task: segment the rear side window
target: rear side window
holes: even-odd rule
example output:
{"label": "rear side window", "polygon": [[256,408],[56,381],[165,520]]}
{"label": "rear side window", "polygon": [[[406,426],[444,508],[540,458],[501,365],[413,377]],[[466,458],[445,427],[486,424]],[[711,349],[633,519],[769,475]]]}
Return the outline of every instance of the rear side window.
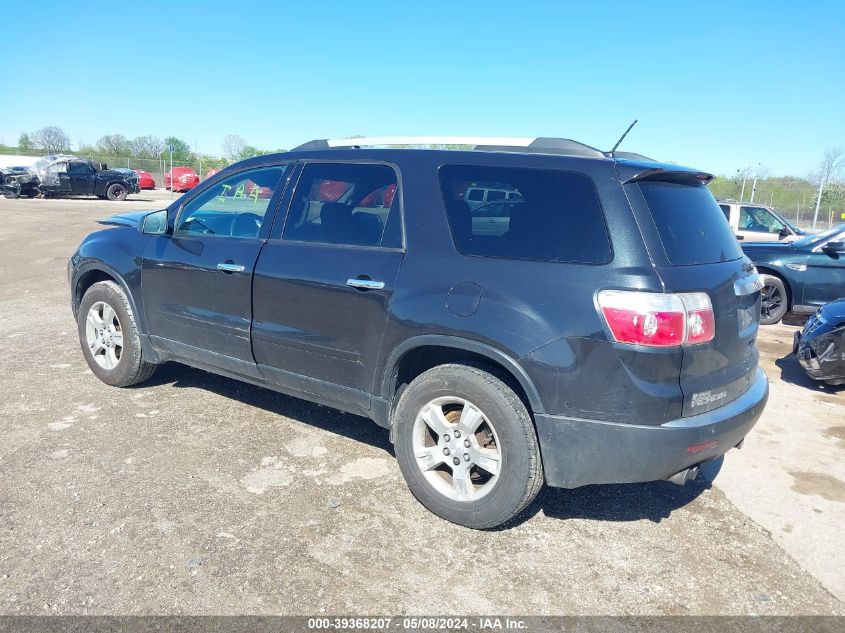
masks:
{"label": "rear side window", "polygon": [[742,256],[737,240],[730,227],[724,220],[724,214],[705,185],[657,181],[640,181],[639,186],[653,217],[668,260],[675,265],[690,265],[735,260]]}
{"label": "rear side window", "polygon": [[296,188],[283,234],[283,239],[307,242],[395,248],[401,248],[401,222],[396,172],[389,165],[371,164],[315,164],[305,166]]}
{"label": "rear side window", "polygon": [[[459,252],[468,255],[517,259],[595,264],[607,263],[612,257],[612,249],[598,196],[592,180],[584,174],[566,171],[475,166],[448,165],[439,170],[441,189],[454,241]],[[477,189],[487,189],[487,201],[480,203],[471,196]]]}

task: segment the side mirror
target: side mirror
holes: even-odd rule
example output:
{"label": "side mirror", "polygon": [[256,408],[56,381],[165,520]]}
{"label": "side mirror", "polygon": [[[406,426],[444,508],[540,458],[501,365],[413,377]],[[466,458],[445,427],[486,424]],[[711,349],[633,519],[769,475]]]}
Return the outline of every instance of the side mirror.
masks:
{"label": "side mirror", "polygon": [[792,233],[788,227],[784,226],[779,232],[779,239],[783,239],[792,235]]}
{"label": "side mirror", "polygon": [[144,234],[155,235],[162,235],[167,233],[167,210],[161,210],[150,213],[143,217],[141,227],[141,232]]}
{"label": "side mirror", "polygon": [[826,244],[823,249],[824,251],[832,253],[845,253],[845,242],[839,241],[831,241]]}

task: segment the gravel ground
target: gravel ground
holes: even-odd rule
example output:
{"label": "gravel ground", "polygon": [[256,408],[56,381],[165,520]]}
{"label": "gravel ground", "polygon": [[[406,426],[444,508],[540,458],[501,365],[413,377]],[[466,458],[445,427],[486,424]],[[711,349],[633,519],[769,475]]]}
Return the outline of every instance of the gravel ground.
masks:
{"label": "gravel ground", "polygon": [[[666,483],[588,487],[572,491],[547,489],[511,527],[486,533],[460,528],[432,516],[413,499],[402,481],[386,432],[367,420],[175,364],[163,366],[146,386],[121,391],[98,382],[83,361],[69,307],[65,262],[83,236],[98,227],[91,221],[123,210],[161,207],[171,194],[147,191],[120,204],[93,200],[0,200],[0,321],[0,372],[3,382],[0,405],[0,614],[233,614],[407,613],[469,614],[844,614],[841,572],[842,541],[834,536],[843,519],[843,476],[833,468],[842,461],[845,391],[812,389],[788,354],[789,325],[762,330],[764,365],[772,382],[772,403],[740,452],[734,450],[682,489]],[[777,442],[779,433],[799,433],[804,440],[794,451]]]}

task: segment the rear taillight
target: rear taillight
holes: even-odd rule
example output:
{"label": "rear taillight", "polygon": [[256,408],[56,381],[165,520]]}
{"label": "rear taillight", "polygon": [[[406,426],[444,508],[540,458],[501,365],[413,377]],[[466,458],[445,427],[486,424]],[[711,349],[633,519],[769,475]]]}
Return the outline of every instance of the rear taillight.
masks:
{"label": "rear taillight", "polygon": [[709,296],[705,293],[688,293],[672,294],[629,291],[605,290],[598,293],[598,305],[615,340],[619,342],[658,347],[668,347],[706,343],[715,337],[715,320]]}

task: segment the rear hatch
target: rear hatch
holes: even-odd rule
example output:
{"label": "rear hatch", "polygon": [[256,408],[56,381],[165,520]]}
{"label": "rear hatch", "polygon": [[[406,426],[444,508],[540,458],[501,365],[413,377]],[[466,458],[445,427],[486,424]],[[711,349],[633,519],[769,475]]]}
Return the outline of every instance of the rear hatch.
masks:
{"label": "rear hatch", "polygon": [[[644,202],[650,218],[640,218],[649,248],[666,293],[706,292],[712,305],[715,322],[715,337],[707,343],[684,346],[679,380],[684,399],[682,416],[696,415],[725,405],[746,391],[755,378],[758,361],[756,340],[760,310],[759,279],[751,261],[744,256],[722,212],[706,186],[709,176],[699,173],[656,170],[628,181],[627,188],[636,187],[641,195],[639,202]],[[647,219],[653,220],[653,229],[648,224]]]}

